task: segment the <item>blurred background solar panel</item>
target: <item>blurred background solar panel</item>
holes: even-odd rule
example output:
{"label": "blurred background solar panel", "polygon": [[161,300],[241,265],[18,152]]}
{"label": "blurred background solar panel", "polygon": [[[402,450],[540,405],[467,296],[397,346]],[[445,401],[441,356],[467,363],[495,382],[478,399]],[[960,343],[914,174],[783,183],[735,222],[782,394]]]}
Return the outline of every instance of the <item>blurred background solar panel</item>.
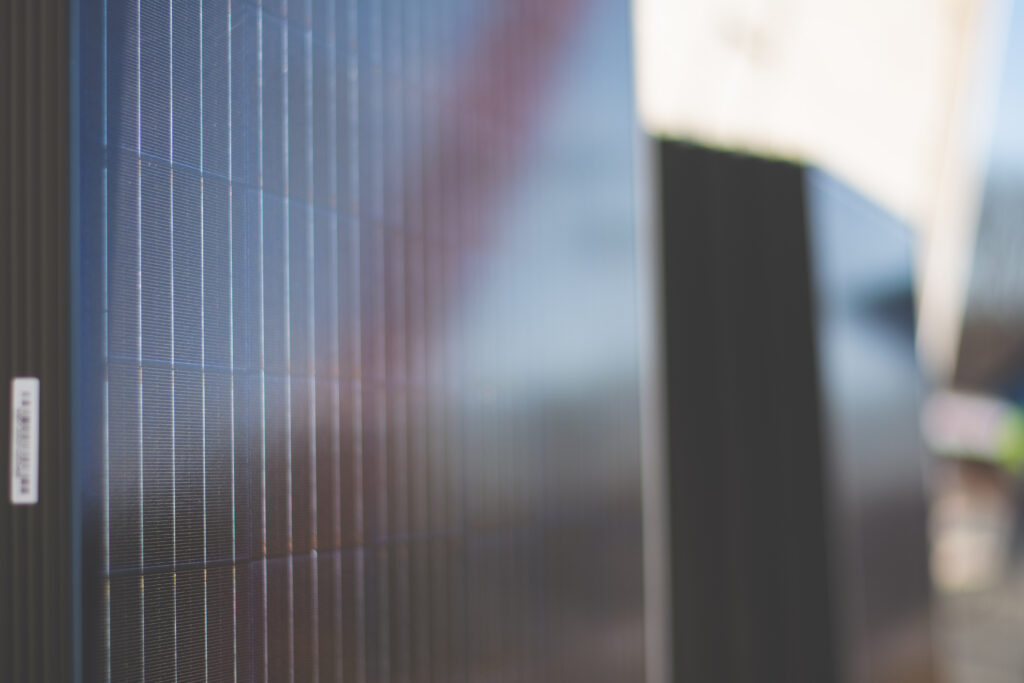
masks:
{"label": "blurred background solar panel", "polygon": [[118,681],[640,680],[643,671],[638,394],[634,256],[632,120],[628,6],[615,0],[337,0],[106,0],[76,5],[80,77],[77,241],[81,298],[96,315],[82,317],[73,404],[89,480],[83,502],[85,680]]}

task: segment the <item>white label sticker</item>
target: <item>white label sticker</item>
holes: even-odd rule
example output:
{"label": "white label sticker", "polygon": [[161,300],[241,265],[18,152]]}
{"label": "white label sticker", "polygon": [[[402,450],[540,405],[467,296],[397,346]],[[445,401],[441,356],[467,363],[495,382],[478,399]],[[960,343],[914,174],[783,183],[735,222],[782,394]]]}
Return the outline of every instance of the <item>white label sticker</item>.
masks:
{"label": "white label sticker", "polygon": [[39,378],[22,377],[13,379],[11,383],[10,452],[10,496],[12,504],[36,504],[38,499],[39,451]]}

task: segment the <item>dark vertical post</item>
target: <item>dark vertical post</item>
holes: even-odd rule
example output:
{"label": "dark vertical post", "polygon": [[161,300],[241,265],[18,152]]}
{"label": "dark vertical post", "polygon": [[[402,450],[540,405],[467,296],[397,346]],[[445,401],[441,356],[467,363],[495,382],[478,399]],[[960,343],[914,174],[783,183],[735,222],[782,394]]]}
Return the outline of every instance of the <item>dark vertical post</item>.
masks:
{"label": "dark vertical post", "polygon": [[666,401],[665,413],[672,608],[672,667],[675,681],[835,681],[837,670],[829,595],[821,446],[802,168],[791,164],[766,161],[674,143],[660,143],[657,150],[661,229],[662,322]]}
{"label": "dark vertical post", "polygon": [[922,456],[918,434],[912,311],[894,324],[878,297],[888,294],[894,267],[898,293],[911,303],[909,242],[905,227],[820,172],[795,164],[712,150],[675,142],[655,141],[657,263],[664,404],[662,422],[666,532],[671,641],[667,648],[673,681],[731,683],[763,681],[879,683],[934,680],[930,649]]}

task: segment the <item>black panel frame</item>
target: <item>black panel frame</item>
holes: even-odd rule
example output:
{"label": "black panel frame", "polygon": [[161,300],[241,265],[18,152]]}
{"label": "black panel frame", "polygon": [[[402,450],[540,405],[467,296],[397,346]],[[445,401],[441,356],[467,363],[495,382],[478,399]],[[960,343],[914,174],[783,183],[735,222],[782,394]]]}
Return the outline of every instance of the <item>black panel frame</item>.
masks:
{"label": "black panel frame", "polygon": [[[69,4],[64,0],[13,0],[0,8],[0,79],[3,95],[0,105],[0,226],[0,256],[4,259],[0,290],[0,438],[3,450],[4,493],[0,508],[0,680],[21,682],[73,680],[73,614],[72,491],[70,421],[69,271],[70,123]],[[40,458],[39,501],[34,505],[12,505],[8,497],[10,380],[21,375],[40,379]]]}

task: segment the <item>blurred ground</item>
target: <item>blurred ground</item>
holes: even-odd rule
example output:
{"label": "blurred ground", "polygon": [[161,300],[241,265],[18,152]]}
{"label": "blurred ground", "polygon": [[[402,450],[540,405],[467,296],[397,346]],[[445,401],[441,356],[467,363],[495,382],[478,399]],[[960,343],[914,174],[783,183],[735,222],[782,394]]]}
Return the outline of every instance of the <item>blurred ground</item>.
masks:
{"label": "blurred ground", "polygon": [[1004,578],[991,587],[978,591],[955,594],[940,595],[937,600],[937,611],[939,630],[937,641],[940,657],[948,674],[947,683],[1019,683],[1024,680],[1024,563],[1019,562]]}
{"label": "blurred ground", "polygon": [[1021,683],[1024,679],[1024,552],[1024,508],[1021,504],[1017,479],[991,463],[947,460],[938,464],[933,473],[932,528],[932,570],[936,585],[935,614],[937,654],[947,683]]}

